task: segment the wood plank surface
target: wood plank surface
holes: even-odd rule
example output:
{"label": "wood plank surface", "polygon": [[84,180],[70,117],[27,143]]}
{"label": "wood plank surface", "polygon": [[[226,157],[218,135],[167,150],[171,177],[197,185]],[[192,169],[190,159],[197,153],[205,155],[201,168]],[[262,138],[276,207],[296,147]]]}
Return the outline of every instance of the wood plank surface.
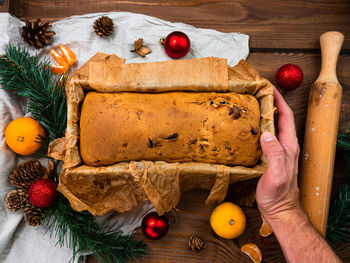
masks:
{"label": "wood plank surface", "polygon": [[[158,17],[165,20],[188,23],[197,27],[210,28],[225,32],[242,32],[250,35],[250,47],[254,49],[319,49],[318,39],[322,33],[331,30],[337,30],[343,32],[346,36],[350,35],[350,1],[346,0],[318,1],[286,0],[282,1],[276,0],[253,0],[249,1],[213,0],[206,1],[202,0],[179,0],[175,1],[165,0],[58,0],[12,0],[10,1],[21,1],[18,10],[12,11],[21,19],[32,19],[40,17],[44,19],[54,20],[73,15],[97,12],[122,11],[141,13]],[[350,51],[350,39],[345,37],[344,50]]]}
{"label": "wood plank surface", "polygon": [[9,12],[9,1],[11,0],[0,0],[0,12]]}
{"label": "wood plank surface", "polygon": [[[285,0],[253,0],[249,1],[239,0],[235,1],[227,0],[178,0],[174,1],[166,0],[4,0],[8,5],[0,7],[0,11],[8,10],[22,20],[39,18],[54,21],[68,16],[96,12],[123,11],[140,13],[175,22],[181,22],[204,28],[210,28],[225,32],[240,32],[249,34],[251,53],[248,60],[263,76],[275,84],[274,76],[278,68],[289,62],[300,66],[304,74],[304,81],[298,89],[283,95],[294,112],[299,142],[303,142],[309,88],[319,73],[321,62],[319,51],[319,36],[324,32],[331,30],[341,31],[345,36],[343,50],[338,63],[338,77],[343,87],[343,95],[339,131],[344,133],[350,117],[350,0],[319,1]],[[239,246],[248,241],[257,243],[261,247],[264,257],[263,262],[285,262],[278,244],[273,236],[264,239],[258,236],[258,228],[260,224],[260,216],[257,208],[244,208],[248,218],[247,231],[236,241],[223,240],[213,233],[209,225],[209,218],[212,208],[204,205],[204,201],[208,194],[208,191],[193,191],[183,194],[178,207],[176,224],[172,226],[168,235],[160,241],[146,241],[148,248],[147,255],[141,262],[217,262],[251,262],[248,257],[239,252]],[[191,234],[201,234],[207,242],[205,250],[198,254],[194,253],[185,246]],[[336,159],[334,186],[333,192],[335,196],[346,175],[344,169],[344,161],[339,154]],[[236,190],[242,187],[231,184],[227,200],[235,201],[244,194]],[[344,262],[350,262],[350,246],[345,249],[340,247],[337,251]],[[145,239],[138,229],[135,236],[139,239]],[[91,255],[88,262],[98,262]]]}
{"label": "wood plank surface", "polygon": [[[247,218],[247,226],[246,230],[242,236],[235,240],[226,240],[219,237],[213,233],[209,224],[209,218],[213,207],[209,207],[204,204],[205,200],[208,195],[208,191],[199,191],[186,192],[182,197],[176,212],[176,223],[170,227],[169,232],[166,237],[161,240],[155,241],[145,240],[147,247],[147,254],[140,262],[162,263],[160,262],[175,263],[228,263],[235,262],[250,263],[252,262],[247,256],[240,252],[240,246],[248,242],[256,243],[262,251],[263,257],[263,262],[274,263],[281,263],[286,262],[280,248],[280,247],[273,234],[266,238],[260,237],[258,232],[261,221],[260,214],[256,208],[243,208]],[[199,235],[203,237],[206,243],[205,248],[198,254],[188,249],[187,244],[191,235]],[[337,253],[344,262],[350,262],[350,247],[342,248],[337,249]],[[144,240],[144,237],[139,229],[135,233],[135,238]],[[91,263],[97,263],[96,259],[90,256],[88,262]],[[233,197],[228,195],[225,201],[234,201]],[[234,189],[235,185],[230,186]]]}

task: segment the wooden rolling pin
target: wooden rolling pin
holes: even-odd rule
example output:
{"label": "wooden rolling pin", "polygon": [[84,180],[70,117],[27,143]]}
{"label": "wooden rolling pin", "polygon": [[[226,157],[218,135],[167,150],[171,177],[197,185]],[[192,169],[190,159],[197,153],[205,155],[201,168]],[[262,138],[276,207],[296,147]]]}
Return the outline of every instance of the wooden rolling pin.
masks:
{"label": "wooden rolling pin", "polygon": [[336,67],[338,56],[344,40],[343,34],[336,32],[327,32],[321,35],[320,40],[322,59],[322,66],[319,76],[311,88],[309,97],[308,108],[302,156],[301,177],[301,198],[302,204],[313,226],[325,237],[326,232],[333,175],[334,162],[336,147],[337,136],[342,93],[342,88],[339,83],[336,74]]}

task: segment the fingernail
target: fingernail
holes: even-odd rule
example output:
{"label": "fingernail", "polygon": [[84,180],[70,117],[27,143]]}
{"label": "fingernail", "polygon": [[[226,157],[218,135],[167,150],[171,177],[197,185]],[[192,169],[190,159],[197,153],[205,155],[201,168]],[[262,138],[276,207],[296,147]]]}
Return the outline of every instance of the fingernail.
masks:
{"label": "fingernail", "polygon": [[269,142],[274,140],[276,138],[269,132],[264,132],[261,136],[261,140],[264,142]]}

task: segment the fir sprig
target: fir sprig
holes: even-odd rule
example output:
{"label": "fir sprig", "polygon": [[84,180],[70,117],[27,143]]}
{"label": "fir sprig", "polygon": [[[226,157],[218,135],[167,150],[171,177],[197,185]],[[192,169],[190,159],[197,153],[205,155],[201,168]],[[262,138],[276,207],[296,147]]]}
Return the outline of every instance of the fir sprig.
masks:
{"label": "fir sprig", "polygon": [[113,224],[108,224],[103,227],[103,229],[96,223],[90,213],[84,211],[82,212],[78,212],[72,209],[67,199],[65,199],[61,194],[58,201],[48,209],[45,219],[43,224],[47,226],[51,231],[51,235],[56,237],[59,245],[70,247],[73,251],[73,260],[77,253],[91,252],[99,262],[114,262],[118,263],[127,262],[128,259],[137,259],[137,257],[144,255],[146,250],[145,244],[141,241],[135,241],[131,236],[123,236],[120,230],[113,230]]}
{"label": "fir sprig", "polygon": [[340,190],[339,197],[335,200],[330,209],[328,222],[327,227],[327,238],[333,246],[337,246],[340,243],[350,243],[350,185],[344,184]]}
{"label": "fir sprig", "polygon": [[64,89],[65,83],[65,76],[54,78],[49,64],[47,60],[40,62],[38,56],[31,56],[26,49],[8,45],[5,49],[5,54],[0,57],[0,83],[5,90],[12,90],[17,95],[28,98],[28,110],[32,115],[32,117],[40,123],[44,127],[48,134],[44,141],[44,145],[48,147],[48,143],[56,138],[63,137],[66,125],[67,111]]}
{"label": "fir sprig", "polygon": [[[335,247],[341,243],[345,243],[350,244],[350,189],[349,178],[345,181],[347,181],[341,188],[339,194],[337,198],[333,203],[330,208],[328,221],[327,226],[327,238],[331,245]],[[347,130],[345,134],[339,134],[337,141],[337,147],[345,158],[347,168],[346,170],[348,174],[350,170],[350,124],[349,122]]]}
{"label": "fir sprig", "polygon": [[[5,49],[5,54],[0,57],[0,83],[3,89],[10,90],[19,96],[27,98],[28,104],[28,111],[32,114],[33,118],[43,125],[48,134],[44,142],[47,146],[50,141],[63,136],[66,126],[67,111],[65,93],[64,94],[65,77],[56,78],[54,77],[47,60],[40,62],[38,56],[31,56],[25,48],[20,48],[9,44]],[[115,262],[120,263],[125,262],[129,259],[144,256],[146,247],[143,242],[135,240],[129,236],[123,236],[121,231],[117,230],[113,230],[111,226],[100,227],[95,221],[93,216],[87,212],[78,212],[72,209],[68,201],[63,195],[59,194],[58,200],[47,210],[44,222],[51,234],[58,239],[58,244],[70,247],[73,251],[73,259],[77,252],[92,252],[99,262]],[[55,180],[58,180],[57,175]]]}
{"label": "fir sprig", "polygon": [[342,152],[345,159],[348,165],[347,165],[348,167],[346,168],[350,168],[350,123],[348,123],[348,125],[346,133],[338,135],[337,144],[338,149]]}

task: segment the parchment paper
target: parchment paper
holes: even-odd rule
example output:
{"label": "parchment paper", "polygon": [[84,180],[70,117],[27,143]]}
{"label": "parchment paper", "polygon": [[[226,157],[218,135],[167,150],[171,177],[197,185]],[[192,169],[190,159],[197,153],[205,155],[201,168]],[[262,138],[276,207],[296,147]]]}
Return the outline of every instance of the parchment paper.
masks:
{"label": "parchment paper", "polygon": [[[144,92],[190,91],[213,92],[227,92],[232,91],[254,95],[259,100],[261,119],[261,132],[268,131],[274,134],[274,122],[273,87],[267,80],[262,78],[246,61],[242,60],[233,68],[228,66],[226,59],[215,58],[211,57],[199,59],[183,60],[173,60],[156,63],[132,64],[123,64],[124,61],[116,56],[98,53],[69,80],[66,86],[68,109],[68,119],[66,136],[53,142],[50,146],[49,152],[50,156],[64,161],[63,169],[58,190],[68,198],[73,208],[79,211],[86,210],[95,215],[101,215],[113,209],[121,213],[130,210],[144,200],[150,200],[159,214],[163,214],[177,206],[182,192],[197,188],[211,190],[205,204],[212,205],[223,201],[230,183],[251,179],[262,175],[266,168],[266,162],[264,157],[252,168],[240,166],[228,166],[194,162],[174,163],[142,161],[138,162],[126,162],[104,167],[95,167],[83,165],[79,153],[79,127],[80,105],[84,98],[84,93],[92,90],[100,92],[118,92],[123,91]],[[167,71],[179,77],[168,76]]]}

